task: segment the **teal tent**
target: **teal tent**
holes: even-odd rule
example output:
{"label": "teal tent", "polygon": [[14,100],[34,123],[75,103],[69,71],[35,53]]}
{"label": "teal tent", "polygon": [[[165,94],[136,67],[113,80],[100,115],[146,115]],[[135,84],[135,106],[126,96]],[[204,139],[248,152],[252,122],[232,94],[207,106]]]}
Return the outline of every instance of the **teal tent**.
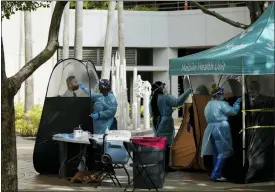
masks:
{"label": "teal tent", "polygon": [[240,34],[216,47],[209,49],[199,53],[188,56],[170,59],[169,64],[169,72],[170,76],[175,75],[183,75],[220,74],[244,74],[249,75],[270,74],[274,74],[274,3],[272,3],[257,21],[247,29]]}
{"label": "teal tent", "polygon": [[[170,59],[169,64],[169,76],[183,76],[188,77],[191,86],[190,76],[194,75],[194,79],[198,75],[226,76],[226,78],[238,77],[242,76],[242,109],[246,111],[246,95],[245,76],[265,75],[269,74],[273,76],[274,74],[274,2],[269,5],[269,6],[255,23],[238,35],[220,45],[196,54],[178,58]],[[246,145],[246,113],[242,112],[242,151],[244,168],[247,167],[245,163],[249,162],[247,166],[248,170],[245,177],[246,182],[251,182],[253,179],[258,181],[263,179],[272,178],[273,180],[275,176],[274,169],[274,134],[273,129],[259,129],[249,130],[247,136],[250,137],[250,141]],[[269,122],[268,126],[274,128],[274,118],[269,118],[261,113],[260,116],[265,116],[264,123]],[[268,102],[263,108],[270,108],[275,105]],[[245,162],[245,149],[250,150],[247,154],[248,161]],[[266,98],[267,102],[275,99],[271,98]]]}

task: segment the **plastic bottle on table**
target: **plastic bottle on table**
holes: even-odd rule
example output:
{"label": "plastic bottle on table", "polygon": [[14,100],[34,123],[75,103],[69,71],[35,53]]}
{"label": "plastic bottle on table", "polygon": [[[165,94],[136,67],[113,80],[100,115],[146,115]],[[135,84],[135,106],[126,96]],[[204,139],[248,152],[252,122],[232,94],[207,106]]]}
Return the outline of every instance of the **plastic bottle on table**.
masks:
{"label": "plastic bottle on table", "polygon": [[78,138],[81,137],[82,131],[80,124],[79,126],[74,129],[74,138]]}
{"label": "plastic bottle on table", "polygon": [[110,127],[108,125],[105,132],[106,135],[109,131]]}

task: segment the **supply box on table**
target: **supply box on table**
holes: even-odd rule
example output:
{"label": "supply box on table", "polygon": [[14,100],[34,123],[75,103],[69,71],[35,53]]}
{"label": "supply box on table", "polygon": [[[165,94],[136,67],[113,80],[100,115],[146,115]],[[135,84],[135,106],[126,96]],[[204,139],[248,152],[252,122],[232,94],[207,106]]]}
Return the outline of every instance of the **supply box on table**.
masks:
{"label": "supply box on table", "polygon": [[129,157],[128,153],[125,148],[123,144],[124,141],[129,142],[131,137],[131,133],[130,131],[116,130],[111,130],[113,131],[108,131],[106,138],[105,136],[104,147],[104,153],[110,155],[113,164],[127,164]]}

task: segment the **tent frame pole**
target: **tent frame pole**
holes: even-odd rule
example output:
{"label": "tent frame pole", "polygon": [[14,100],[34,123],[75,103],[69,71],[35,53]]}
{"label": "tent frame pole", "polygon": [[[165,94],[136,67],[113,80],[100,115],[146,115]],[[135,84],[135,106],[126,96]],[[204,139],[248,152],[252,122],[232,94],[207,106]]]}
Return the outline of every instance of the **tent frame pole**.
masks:
{"label": "tent frame pole", "polygon": [[243,72],[242,75],[242,144],[243,160],[243,167],[245,163],[245,147],[246,147],[245,143],[246,145],[245,140],[245,129],[246,127],[245,114],[246,116],[245,111],[245,101],[246,103],[245,98],[245,76]]}

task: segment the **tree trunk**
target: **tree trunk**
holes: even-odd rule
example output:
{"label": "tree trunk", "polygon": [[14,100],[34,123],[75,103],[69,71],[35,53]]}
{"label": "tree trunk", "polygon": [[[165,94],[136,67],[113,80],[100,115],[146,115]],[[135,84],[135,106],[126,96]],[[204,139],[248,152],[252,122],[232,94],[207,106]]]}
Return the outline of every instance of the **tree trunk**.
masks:
{"label": "tree trunk", "polygon": [[[25,11],[24,13],[24,17],[25,35],[25,63],[28,63],[32,58],[33,57],[32,52],[32,37],[31,12],[27,11]],[[24,112],[26,113],[33,108],[34,104],[34,93],[33,76],[30,76],[25,82],[25,99]]]}
{"label": "tree trunk", "polygon": [[81,60],[82,60],[82,38],[83,34],[82,34],[83,16],[83,1],[78,1],[76,2],[75,15],[75,40],[74,44],[75,58]]}
{"label": "tree trunk", "polygon": [[17,163],[16,139],[15,128],[15,119],[14,104],[14,100],[15,92],[12,85],[6,76],[5,69],[5,62],[3,45],[2,36],[1,38],[1,139],[1,175],[1,191],[6,192],[14,192],[18,191]]}
{"label": "tree trunk", "polygon": [[2,154],[1,163],[2,174],[1,185],[1,190],[4,192],[18,192],[17,162],[16,140],[15,127],[14,97],[20,88],[22,83],[29,77],[31,76],[33,72],[52,57],[58,47],[58,36],[60,25],[61,20],[64,8],[67,2],[65,1],[57,1],[52,18],[49,30],[48,42],[44,50],[33,59],[23,66],[16,74],[9,78],[7,78],[5,70],[5,63],[3,43],[2,36],[1,37],[1,100],[1,139],[1,150]]}
{"label": "tree trunk", "polygon": [[[52,1],[50,5],[51,9],[51,14],[55,13],[54,12],[54,10],[56,3],[56,1]],[[52,65],[53,69],[54,67],[55,66],[57,61],[55,57],[51,57]]]}
{"label": "tree trunk", "polygon": [[104,53],[102,67],[101,79],[110,79],[110,68],[111,64],[112,46],[112,35],[114,20],[114,12],[116,4],[116,1],[109,1],[109,6],[108,11],[107,22],[105,38]]}
{"label": "tree trunk", "polygon": [[63,59],[65,59],[69,58],[69,17],[70,19],[69,14],[69,3],[65,6],[64,13],[64,17],[63,34],[63,50],[62,48],[63,54]]}
{"label": "tree trunk", "polygon": [[251,2],[246,2],[248,8],[250,12],[250,16],[251,24],[253,24],[261,14],[261,9],[258,3],[259,2],[253,2],[249,1]]}
{"label": "tree trunk", "polygon": [[[1,103],[1,138],[2,136],[1,143],[1,172],[2,176],[1,183],[2,183],[1,187],[1,191],[6,192],[14,192],[18,190],[17,165],[17,157],[16,142],[15,123],[14,100],[14,96],[9,92],[8,87],[8,81],[2,83],[1,90],[2,88]],[[8,139],[2,139],[6,137]]]}

